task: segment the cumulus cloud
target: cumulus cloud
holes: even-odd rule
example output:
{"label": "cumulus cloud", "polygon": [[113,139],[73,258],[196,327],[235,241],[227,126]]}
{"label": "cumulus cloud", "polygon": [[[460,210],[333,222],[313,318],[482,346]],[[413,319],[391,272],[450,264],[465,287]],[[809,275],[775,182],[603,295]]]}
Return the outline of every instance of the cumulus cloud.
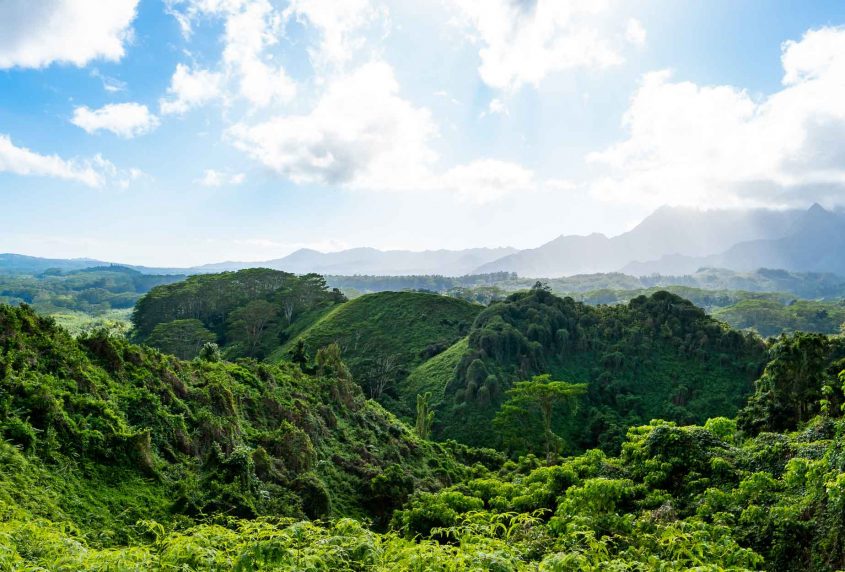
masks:
{"label": "cumulus cloud", "polygon": [[0,69],[17,67],[26,68],[42,68],[55,62],[84,66],[90,61],[97,59],[116,61],[124,56],[126,43],[132,39],[131,24],[135,17],[138,0],[4,0],[0,5]]}
{"label": "cumulus cloud", "polygon": [[[193,22],[201,17],[221,18],[224,23],[224,31],[221,39],[224,45],[220,72],[206,72],[204,76],[192,77],[187,67],[182,64],[184,79],[195,79],[199,83],[193,87],[216,88],[217,95],[223,89],[234,85],[234,92],[256,106],[265,106],[276,101],[286,102],[291,100],[296,92],[296,84],[288,75],[283,66],[274,64],[272,48],[277,45],[282,34],[284,22],[283,13],[267,0],[170,0],[167,4],[169,12],[177,18],[184,33],[190,35]],[[176,98],[171,100],[173,112],[182,112],[188,108],[206,103],[216,97],[195,97],[190,105],[178,97],[179,89],[171,85]]]}
{"label": "cumulus cloud", "polygon": [[102,187],[106,182],[107,178],[117,173],[115,166],[98,155],[92,159],[84,160],[67,160],[55,155],[42,155],[24,147],[16,146],[8,135],[0,134],[0,172],[6,172],[26,176],[41,176],[57,178],[81,183],[91,187]]}
{"label": "cumulus cloud", "polygon": [[208,187],[236,186],[241,184],[245,181],[246,177],[244,173],[228,173],[219,171],[212,169],[208,169],[204,171],[203,176],[196,181],[200,185]]}
{"label": "cumulus cloud", "polygon": [[479,72],[483,81],[491,87],[514,90],[526,84],[536,85],[550,73],[575,68],[605,68],[619,64],[624,60],[621,50],[627,42],[645,39],[645,31],[641,26],[632,32],[630,23],[617,22],[611,0],[572,0],[564,2],[557,0],[448,0],[456,9],[461,23],[470,30],[472,38],[480,45],[479,54],[481,61]]}
{"label": "cumulus cloud", "polygon": [[369,0],[347,0],[340,2],[333,0],[292,0],[284,13],[285,19],[296,18],[299,22],[308,23],[321,33],[321,42],[317,47],[309,49],[311,60],[318,65],[332,64],[337,65],[345,63],[350,60],[353,54],[365,44],[366,39],[362,34],[363,29],[376,19],[385,17],[384,11],[375,8]]}
{"label": "cumulus cloud", "polygon": [[745,90],[731,86],[701,86],[691,82],[673,81],[670,71],[647,73],[633,97],[622,122],[628,137],[605,150],[588,156],[590,163],[608,169],[593,186],[593,191],[604,198],[645,204],[740,205],[806,203],[810,199],[841,203],[845,186],[845,152],[841,143],[845,138],[845,28],[825,28],[808,31],[800,41],[789,41],[782,45],[783,89],[762,98],[753,97]]}
{"label": "cumulus cloud", "polygon": [[130,138],[147,133],[159,126],[159,119],[144,105],[136,103],[122,103],[120,104],[109,104],[94,110],[84,106],[75,108],[71,122],[89,133],[94,133],[102,130],[109,131],[123,138]]}
{"label": "cumulus cloud", "polygon": [[237,124],[229,130],[228,135],[233,144],[266,167],[298,184],[319,184],[374,191],[439,192],[453,195],[464,201],[483,203],[499,200],[507,195],[529,191],[537,186],[533,172],[517,164],[505,161],[485,159],[455,166],[439,174],[436,168],[437,155],[432,148],[432,141],[439,133],[429,111],[414,105],[402,98],[392,68],[383,62],[374,62],[333,80],[312,110],[306,115],[281,115],[253,125]]}
{"label": "cumulus cloud", "polygon": [[222,86],[223,78],[222,74],[202,69],[191,69],[187,65],[179,63],[176,68],[167,91],[168,96],[160,99],[159,104],[161,114],[182,114],[193,108],[203,105],[222,96]]}
{"label": "cumulus cloud", "polygon": [[427,166],[437,157],[429,148],[428,140],[436,134],[436,128],[428,110],[414,106],[399,95],[399,87],[392,70],[387,64],[377,62],[364,65],[353,72],[333,78],[311,111],[303,115],[278,115],[266,121],[254,124],[238,123],[227,132],[234,145],[276,172],[298,183],[342,184],[366,188],[406,187],[409,181],[426,173]]}

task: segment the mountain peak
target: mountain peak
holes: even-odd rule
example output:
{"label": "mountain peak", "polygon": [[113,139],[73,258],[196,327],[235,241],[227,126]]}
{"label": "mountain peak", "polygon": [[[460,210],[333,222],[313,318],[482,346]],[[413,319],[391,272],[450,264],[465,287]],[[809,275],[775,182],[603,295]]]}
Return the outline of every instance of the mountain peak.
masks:
{"label": "mountain peak", "polygon": [[826,214],[830,212],[827,210],[818,203],[814,202],[808,210],[807,212],[811,214],[820,214],[824,213]]}

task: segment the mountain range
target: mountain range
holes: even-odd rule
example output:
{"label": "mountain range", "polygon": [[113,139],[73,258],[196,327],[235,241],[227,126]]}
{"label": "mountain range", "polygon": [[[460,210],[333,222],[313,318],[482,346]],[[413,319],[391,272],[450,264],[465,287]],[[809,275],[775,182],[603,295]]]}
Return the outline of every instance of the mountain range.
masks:
{"label": "mountain range", "polygon": [[[808,209],[772,210],[703,210],[675,207],[661,207],[628,232],[612,237],[596,233],[585,235],[562,235],[536,248],[521,250],[508,247],[417,251],[358,248],[326,253],[310,249],[300,249],[282,258],[258,262],[231,261],[186,268],[159,268],[125,265],[145,273],[166,274],[197,274],[262,267],[302,274],[312,272],[327,275],[430,275],[457,276],[498,272],[513,272],[526,277],[551,278],[593,273],[618,272],[639,276],[655,274],[672,275],[688,274],[705,267],[722,268],[738,271],[751,271],[760,268],[775,268],[798,272],[824,272],[845,275],[845,252],[840,248],[845,238],[845,215],[815,204]],[[52,268],[70,270],[114,264],[94,259],[47,259],[14,254],[0,254],[0,271],[11,273],[37,273]]]}

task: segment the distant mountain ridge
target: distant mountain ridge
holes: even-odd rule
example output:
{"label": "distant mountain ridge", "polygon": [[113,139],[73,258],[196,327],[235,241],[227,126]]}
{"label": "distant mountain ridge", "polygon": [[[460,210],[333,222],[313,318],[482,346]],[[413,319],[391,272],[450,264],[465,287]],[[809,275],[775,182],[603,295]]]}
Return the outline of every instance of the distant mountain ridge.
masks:
{"label": "distant mountain ridge", "polygon": [[[402,276],[421,275],[458,276],[508,272],[524,277],[549,278],[587,274],[619,272],[635,276],[691,274],[705,267],[745,272],[763,268],[845,275],[845,251],[840,247],[845,241],[845,214],[827,210],[816,204],[806,210],[703,210],[675,207],[661,207],[628,232],[612,237],[597,233],[586,235],[562,235],[536,248],[521,250],[509,247],[419,251],[385,250],[363,247],[328,253],[309,249],[300,249],[282,258],[256,262],[229,261],[186,268],[155,268],[131,265],[122,265],[149,274],[201,274],[261,267],[298,274]],[[0,273],[40,273],[52,267],[67,271],[115,264],[91,259],[49,259],[13,254],[0,254]]]}
{"label": "distant mountain ridge", "polygon": [[761,268],[776,268],[796,272],[823,272],[845,275],[845,218],[843,214],[827,210],[815,203],[809,210],[798,212],[778,236],[766,237],[737,243],[722,252],[703,257],[676,255],[659,257],[647,262],[634,262],[623,267],[622,272],[636,275],[659,274],[685,274],[693,272],[702,267],[717,267],[740,271],[749,271]]}
{"label": "distant mountain ridge", "polygon": [[[781,211],[763,210],[740,211],[720,210],[702,211],[686,208],[662,207],[650,215],[630,231],[611,238],[597,233],[584,236],[563,235],[537,248],[521,251],[475,269],[475,274],[503,271],[514,272],[520,275],[552,278],[571,275],[621,271],[633,274],[641,274],[628,268],[637,261],[664,259],[669,260],[676,256],[699,257],[719,253],[743,241],[780,238],[804,213],[798,210]],[[699,267],[714,264],[702,264],[688,271],[694,271]],[[679,272],[662,272],[675,274]]]}

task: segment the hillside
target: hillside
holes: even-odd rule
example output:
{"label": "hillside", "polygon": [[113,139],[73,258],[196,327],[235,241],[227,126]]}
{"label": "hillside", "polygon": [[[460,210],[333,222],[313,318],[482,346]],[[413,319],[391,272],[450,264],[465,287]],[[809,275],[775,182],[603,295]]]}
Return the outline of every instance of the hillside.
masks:
{"label": "hillside", "polygon": [[300,276],[269,269],[256,268],[234,272],[191,276],[184,281],[154,288],[138,301],[132,315],[135,340],[152,346],[186,359],[196,356],[205,343],[217,343],[229,358],[246,357],[263,358],[345,299],[339,291],[328,289],[323,277],[312,274]]}
{"label": "hillside", "polygon": [[344,361],[349,365],[354,378],[361,384],[368,396],[379,400],[398,413],[410,415],[410,409],[402,407],[400,402],[415,398],[416,394],[405,396],[400,381],[405,379],[414,367],[442,352],[468,333],[473,321],[483,308],[457,299],[426,293],[404,292],[385,292],[362,296],[338,306],[283,346],[272,357],[278,359],[289,358],[289,354],[301,339],[311,352],[335,342],[340,346]]}
{"label": "hillside", "polygon": [[[28,309],[0,306],[0,552],[0,569],[61,571],[144,570],[338,570],[343,572],[421,570],[589,571],[617,570],[708,570],[833,571],[845,567],[845,474],[840,466],[843,394],[836,377],[842,366],[843,344],[822,336],[797,335],[775,343],[751,401],[736,421],[719,416],[694,427],[657,420],[629,430],[617,456],[595,450],[543,464],[532,454],[510,463],[495,453],[425,442],[342,378],[303,375],[297,368],[254,363],[184,362],[114,338],[92,335],[77,340]],[[463,342],[422,365],[449,361]],[[379,530],[372,529],[363,518],[372,518]]]}
{"label": "hillside", "polygon": [[155,286],[172,283],[184,279],[182,275],[161,275],[143,274],[135,270],[120,266],[95,266],[83,269],[67,270],[53,268],[30,274],[0,270],[0,303],[13,304],[27,303],[44,314],[70,313],[75,312],[97,315],[114,310],[131,309],[139,298]]}
{"label": "hillside", "polygon": [[588,383],[587,395],[579,402],[577,413],[561,421],[557,429],[572,451],[597,446],[613,451],[618,449],[628,427],[656,418],[699,424],[711,416],[733,416],[753,389],[753,382],[763,362],[764,348],[761,340],[729,330],[687,301],[666,292],[636,298],[626,305],[591,307],[537,288],[512,295],[505,301],[488,307],[478,316],[467,339],[467,346],[454,369],[446,366],[455,362],[454,354],[409,376],[417,386],[430,388],[437,402],[435,432],[440,438],[454,438],[473,445],[497,446],[510,442],[514,450],[533,450],[541,440],[525,426],[510,437],[494,430],[492,420],[505,399],[505,392],[516,382],[545,372],[568,382]]}
{"label": "hillside", "polygon": [[[434,490],[462,475],[465,470],[444,447],[421,440],[373,401],[368,401],[350,380],[326,375],[307,376],[293,366],[196,360],[188,363],[98,332],[73,340],[65,331],[27,309],[0,305],[0,489],[1,521],[9,511],[25,511],[33,516],[66,523],[92,544],[106,546],[143,539],[143,530],[134,528],[139,518],[186,524],[213,513],[252,518],[263,515],[296,517],[365,516],[381,519],[415,488]],[[403,479],[393,497],[371,488],[372,479],[401,463]]]}

